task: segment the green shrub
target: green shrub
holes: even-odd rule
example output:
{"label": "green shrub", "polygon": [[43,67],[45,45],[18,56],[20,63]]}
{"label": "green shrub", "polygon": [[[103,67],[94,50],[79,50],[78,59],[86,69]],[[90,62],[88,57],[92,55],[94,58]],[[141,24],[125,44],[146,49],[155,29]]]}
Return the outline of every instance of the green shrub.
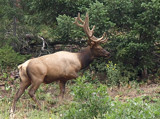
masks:
{"label": "green shrub", "polygon": [[119,85],[122,81],[123,83],[128,81],[128,79],[125,79],[127,78],[121,76],[120,68],[116,65],[118,64],[114,64],[112,61],[108,61],[107,65],[106,62],[103,61],[103,59],[99,59],[95,61],[90,65],[90,69],[95,71],[96,72],[101,73],[99,72],[104,73],[105,76],[106,74],[107,79],[104,79],[107,83],[108,86]]}
{"label": "green shrub", "polygon": [[20,63],[24,62],[26,58],[26,56],[23,56],[18,53],[17,53],[12,49],[13,48],[7,45],[6,45],[1,48],[0,49],[0,65],[2,69],[8,67],[14,67]]}
{"label": "green shrub", "polygon": [[95,59],[90,65],[90,69],[95,71],[96,72],[100,73],[101,72],[106,72],[106,65],[105,67],[106,63],[103,58],[98,58],[100,59]]}
{"label": "green shrub", "polygon": [[109,61],[107,65],[106,63],[107,80],[107,84],[112,86],[113,85],[119,85],[120,84],[121,76],[120,72],[117,66],[117,64],[113,64],[112,61]]}
{"label": "green shrub", "polygon": [[159,119],[160,117],[160,107],[158,106],[153,105],[153,104],[146,103],[141,99],[143,98],[134,98],[136,99],[131,99],[124,103],[121,102],[117,100],[118,101],[112,101],[111,103],[111,107],[108,113],[105,114],[105,118],[108,119]]}
{"label": "green shrub", "polygon": [[85,74],[83,77],[78,77],[74,86],[72,86],[72,95],[74,95],[74,100],[75,102],[71,104],[71,106],[68,111],[64,112],[63,118],[68,119],[81,119],[98,118],[103,118],[104,116],[103,114],[107,112],[107,108],[109,108],[110,103],[111,99],[108,95],[106,90],[107,87],[99,83],[96,84],[87,82],[86,83],[87,77]]}
{"label": "green shrub", "polygon": [[61,118],[64,119],[113,119],[156,119],[160,118],[160,109],[159,105],[160,101],[157,101],[156,104],[148,103],[147,103],[140,97],[132,99],[129,99],[124,102],[119,101],[118,98],[114,100],[108,95],[107,90],[107,86],[103,84],[99,83],[93,84],[95,83],[86,82],[88,73],[83,76],[77,78],[74,85],[72,85],[71,89],[71,93],[74,97],[74,99],[70,105],[66,107],[59,112]]}

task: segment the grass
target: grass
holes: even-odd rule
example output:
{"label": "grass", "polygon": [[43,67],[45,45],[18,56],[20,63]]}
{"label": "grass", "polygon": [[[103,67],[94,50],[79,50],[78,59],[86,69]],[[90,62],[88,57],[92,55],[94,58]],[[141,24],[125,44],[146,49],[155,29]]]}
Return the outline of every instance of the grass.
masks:
{"label": "grass", "polygon": [[[39,110],[35,104],[28,95],[27,90],[17,103],[15,115],[15,119],[73,119],[92,119],[90,118],[99,119],[103,118],[106,119],[160,119],[160,86],[158,85],[151,87],[147,86],[142,88],[138,86],[137,88],[132,85],[130,89],[126,87],[121,87],[121,89],[115,88],[111,91],[105,84],[95,83],[86,82],[87,78],[84,76],[76,80],[74,84],[68,82],[65,98],[61,103],[58,97],[59,91],[59,87],[57,83],[46,85],[42,84],[36,93],[36,96],[40,102],[42,106],[42,110]],[[13,97],[16,92],[18,85],[17,84],[8,89],[2,90],[0,88],[0,119],[9,119],[9,115],[11,104],[12,106]]]}

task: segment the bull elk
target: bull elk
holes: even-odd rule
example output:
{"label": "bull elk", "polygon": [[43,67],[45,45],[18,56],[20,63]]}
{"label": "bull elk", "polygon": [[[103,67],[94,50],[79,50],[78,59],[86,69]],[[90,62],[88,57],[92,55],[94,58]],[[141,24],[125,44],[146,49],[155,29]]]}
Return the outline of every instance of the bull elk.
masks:
{"label": "bull elk", "polygon": [[41,109],[40,103],[37,100],[35,96],[35,92],[39,87],[41,83],[45,83],[47,84],[51,83],[55,81],[59,81],[60,91],[60,96],[63,98],[65,91],[65,85],[68,80],[74,79],[78,77],[78,72],[82,69],[86,67],[97,57],[109,57],[110,53],[108,52],[98,44],[103,43],[107,41],[107,38],[105,38],[105,32],[101,38],[97,38],[93,35],[95,27],[94,25],[90,31],[89,24],[89,17],[87,13],[84,22],[80,17],[80,13],[78,13],[78,17],[75,18],[75,24],[80,27],[82,27],[84,31],[88,38],[88,46],[81,51],[76,53],[69,52],[65,51],[60,51],[52,54],[46,55],[36,58],[31,59],[22,64],[18,66],[20,78],[21,78],[20,87],[16,94],[14,98],[12,107],[11,112],[15,112],[15,105],[18,100],[25,90],[26,89],[30,86],[29,92],[28,92],[30,96],[33,100],[38,106]]}

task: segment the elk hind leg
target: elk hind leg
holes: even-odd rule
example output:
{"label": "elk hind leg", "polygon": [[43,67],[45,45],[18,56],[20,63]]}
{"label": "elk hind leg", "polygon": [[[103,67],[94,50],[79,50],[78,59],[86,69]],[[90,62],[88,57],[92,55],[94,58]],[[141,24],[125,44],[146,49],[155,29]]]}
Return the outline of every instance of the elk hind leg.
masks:
{"label": "elk hind leg", "polygon": [[36,82],[31,84],[31,88],[30,88],[29,92],[28,92],[33,101],[37,104],[39,109],[41,110],[41,106],[37,99],[36,98],[35,93],[39,87],[42,82]]}
{"label": "elk hind leg", "polygon": [[30,86],[31,82],[27,80],[25,81],[21,81],[20,86],[20,87],[15,95],[12,107],[11,112],[13,112],[14,114],[16,103],[23,93],[24,93],[25,89],[26,89]]}

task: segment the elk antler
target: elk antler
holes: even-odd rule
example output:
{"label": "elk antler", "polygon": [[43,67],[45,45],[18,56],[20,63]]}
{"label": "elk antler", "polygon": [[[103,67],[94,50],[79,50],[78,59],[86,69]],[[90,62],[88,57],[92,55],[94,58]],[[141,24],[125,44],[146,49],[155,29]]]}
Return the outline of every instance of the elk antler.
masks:
{"label": "elk antler", "polygon": [[[95,24],[92,29],[93,30],[90,30],[89,25],[89,17],[87,12],[86,14],[85,21],[83,21],[80,17],[80,13],[78,13],[78,17],[75,18],[75,24],[80,27],[82,27],[88,38],[88,40],[89,44],[98,43],[103,43],[107,41],[109,39],[105,38],[106,34],[105,31],[101,38],[97,38],[93,35],[95,27]],[[80,24],[81,23],[83,24]]]}

